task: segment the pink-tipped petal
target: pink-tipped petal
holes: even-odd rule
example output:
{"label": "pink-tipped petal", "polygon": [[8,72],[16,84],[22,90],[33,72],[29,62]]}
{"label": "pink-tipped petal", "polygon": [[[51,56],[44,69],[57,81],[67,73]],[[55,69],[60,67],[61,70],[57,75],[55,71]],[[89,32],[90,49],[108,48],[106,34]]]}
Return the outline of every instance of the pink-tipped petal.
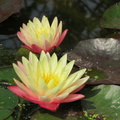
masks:
{"label": "pink-tipped petal", "polygon": [[24,99],[25,99],[34,103],[38,103],[38,98],[33,98],[35,97],[30,96],[27,94],[17,86],[8,86],[8,89],[14,93],[14,94],[18,95],[18,96],[23,98]]}
{"label": "pink-tipped petal", "polygon": [[8,86],[7,88],[14,93],[20,97],[24,98],[22,97],[27,95],[27,94],[17,86]]}
{"label": "pink-tipped petal", "polygon": [[29,44],[26,40],[25,36],[19,31],[18,30],[17,35],[18,37],[24,44],[29,45]]}
{"label": "pink-tipped petal", "polygon": [[23,65],[20,61],[17,61],[18,67],[20,68],[22,72],[26,74],[26,71]]}
{"label": "pink-tipped petal", "polygon": [[81,94],[69,94],[66,98],[61,101],[60,102],[60,103],[71,102],[84,98],[85,96]]}
{"label": "pink-tipped petal", "polygon": [[40,102],[39,105],[44,108],[49,110],[54,111],[59,107],[60,103],[47,103],[43,102],[45,103]]}
{"label": "pink-tipped petal", "polygon": [[61,35],[57,44],[55,45],[58,46],[59,46],[64,39],[68,31],[68,29],[64,30],[64,31]]}

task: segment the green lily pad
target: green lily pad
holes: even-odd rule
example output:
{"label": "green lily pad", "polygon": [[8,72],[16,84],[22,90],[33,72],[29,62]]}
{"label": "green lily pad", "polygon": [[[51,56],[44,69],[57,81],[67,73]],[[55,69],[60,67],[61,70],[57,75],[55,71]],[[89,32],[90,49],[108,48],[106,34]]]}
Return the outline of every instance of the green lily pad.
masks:
{"label": "green lily pad", "polygon": [[38,111],[36,112],[32,115],[32,116],[30,120],[64,120],[60,118],[59,118],[48,113],[41,113]]}
{"label": "green lily pad", "polygon": [[30,50],[26,48],[22,47],[16,52],[16,56],[17,60],[21,60],[21,59],[23,56],[27,58],[28,58]]}
{"label": "green lily pad", "polygon": [[[0,109],[0,120],[5,120],[5,118],[6,118],[12,114],[13,110],[4,109]],[[8,118],[7,120],[9,120]]]}
{"label": "green lily pad", "polygon": [[8,67],[10,68],[0,68],[0,83],[4,83],[8,84],[6,83],[15,84],[13,80],[13,78],[19,79],[14,70],[12,67]]}
{"label": "green lily pad", "polygon": [[14,120],[12,116],[9,117],[4,120]]}
{"label": "green lily pad", "polygon": [[[92,77],[88,80],[87,84],[120,84],[120,48],[120,41],[116,39],[110,38],[99,38],[95,39],[92,39],[81,41],[69,52],[67,52],[68,54],[68,60],[75,60],[75,65],[81,68],[88,68],[89,70],[87,72],[90,77]],[[92,71],[89,71],[90,70]]]}
{"label": "green lily pad", "polygon": [[120,94],[119,96],[120,90],[120,86],[114,85],[101,85],[97,86],[91,89],[89,88],[88,90],[87,88],[82,91],[83,93],[86,97],[86,98],[81,100],[82,102],[81,101],[82,108],[83,110],[89,112],[87,113],[91,113],[95,114],[96,113],[109,120],[119,120],[120,114]]}
{"label": "green lily pad", "polygon": [[107,9],[104,13],[101,19],[100,23],[101,27],[110,28],[120,29],[120,21],[119,23],[120,19],[120,3],[118,3],[114,5]]}
{"label": "green lily pad", "polygon": [[18,98],[15,94],[8,90],[3,88],[0,88],[0,109],[6,108],[11,109],[13,109],[16,105],[17,107],[18,102]]}
{"label": "green lily pad", "polygon": [[16,105],[17,107],[18,101],[18,97],[10,91],[6,89],[2,88],[0,88],[0,120],[3,120],[12,114],[14,110],[13,109]]}

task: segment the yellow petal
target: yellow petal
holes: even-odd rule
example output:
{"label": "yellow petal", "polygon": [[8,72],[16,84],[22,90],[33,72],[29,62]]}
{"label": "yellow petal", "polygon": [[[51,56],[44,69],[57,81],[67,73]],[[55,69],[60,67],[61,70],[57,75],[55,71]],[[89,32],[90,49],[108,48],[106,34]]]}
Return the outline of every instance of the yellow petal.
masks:
{"label": "yellow petal", "polygon": [[63,71],[60,78],[61,80],[59,81],[62,81],[66,79],[70,73],[73,67],[75,61],[72,61],[68,63],[63,70]]}
{"label": "yellow petal", "polygon": [[55,17],[51,25],[51,28],[53,32],[53,35],[57,34],[56,33],[57,28],[58,24],[58,20],[57,17]]}
{"label": "yellow petal", "polygon": [[26,75],[22,72],[16,64],[13,64],[14,69],[17,74],[23,83],[27,86],[29,82],[29,80],[28,80]]}
{"label": "yellow petal", "polygon": [[49,81],[47,85],[48,87],[48,89],[52,89],[54,87],[55,81],[53,79]]}
{"label": "yellow petal", "polygon": [[89,78],[89,76],[85,77],[81,79],[80,79],[66,89],[60,92],[63,93],[70,93],[85,83]]}
{"label": "yellow petal", "polygon": [[61,57],[59,61],[62,61],[62,67],[64,68],[66,66],[67,60],[67,54],[65,54],[65,55]]}
{"label": "yellow petal", "polygon": [[48,88],[43,78],[40,76],[38,83],[38,88],[41,93],[41,94],[45,94],[48,90]]}
{"label": "yellow petal", "polygon": [[50,29],[50,25],[47,17],[45,16],[43,16],[42,19],[41,23],[43,24],[45,28]]}
{"label": "yellow petal", "polygon": [[51,102],[51,99],[47,96],[39,96],[38,99],[39,97],[40,101],[45,102]]}
{"label": "yellow petal", "polygon": [[60,21],[58,28],[57,28],[60,34],[62,33],[62,21]]}
{"label": "yellow petal", "polygon": [[50,73],[50,71],[49,67],[50,69],[49,65],[48,60],[45,56],[42,62],[42,64],[44,67],[43,66],[44,74],[46,74]]}
{"label": "yellow petal", "polygon": [[18,80],[14,79],[14,80],[18,87],[22,89],[24,92],[33,97],[35,97],[37,96],[24,85],[20,82]]}
{"label": "yellow petal", "polygon": [[54,53],[51,58],[49,62],[50,65],[50,69],[52,73],[54,72],[57,66],[58,59],[57,58],[56,54]]}

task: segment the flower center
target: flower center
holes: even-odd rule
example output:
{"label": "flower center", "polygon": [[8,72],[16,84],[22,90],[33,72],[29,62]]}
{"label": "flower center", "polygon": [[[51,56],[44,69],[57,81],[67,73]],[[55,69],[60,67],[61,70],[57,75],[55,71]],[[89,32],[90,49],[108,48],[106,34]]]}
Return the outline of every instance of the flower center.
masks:
{"label": "flower center", "polygon": [[47,85],[51,82],[51,80],[55,82],[52,82],[52,86],[54,86],[52,88],[58,85],[59,83],[59,79],[58,75],[56,75],[52,73],[47,73],[49,74],[43,74],[42,76],[44,80]]}
{"label": "flower center", "polygon": [[40,34],[43,34],[47,36],[49,35],[50,30],[45,28],[46,27],[41,27],[40,30],[36,30],[36,34],[37,38],[38,38]]}

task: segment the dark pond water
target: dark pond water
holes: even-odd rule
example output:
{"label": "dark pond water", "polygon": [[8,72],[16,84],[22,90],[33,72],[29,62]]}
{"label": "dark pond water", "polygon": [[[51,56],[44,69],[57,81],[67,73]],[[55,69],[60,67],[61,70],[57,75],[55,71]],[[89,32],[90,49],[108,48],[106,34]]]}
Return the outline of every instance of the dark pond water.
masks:
{"label": "dark pond water", "polygon": [[42,15],[46,15],[49,19],[51,22],[56,15],[60,21],[61,19],[63,22],[63,29],[69,28],[69,31],[66,38],[61,46],[66,50],[66,49],[70,48],[79,41],[81,40],[88,39],[92,38],[103,37],[107,35],[109,31],[101,29],[99,25],[100,20],[106,8],[107,8],[111,5],[119,1],[119,0],[93,0],[24,0],[22,4],[22,7],[19,13],[14,14],[11,16],[6,20],[1,23],[0,24],[0,47],[3,47],[4,49],[8,48],[13,49],[17,49],[20,47],[20,43],[21,44],[16,35],[16,33],[19,29],[21,27],[22,23],[27,23],[30,18],[32,20],[35,16],[41,19]]}

